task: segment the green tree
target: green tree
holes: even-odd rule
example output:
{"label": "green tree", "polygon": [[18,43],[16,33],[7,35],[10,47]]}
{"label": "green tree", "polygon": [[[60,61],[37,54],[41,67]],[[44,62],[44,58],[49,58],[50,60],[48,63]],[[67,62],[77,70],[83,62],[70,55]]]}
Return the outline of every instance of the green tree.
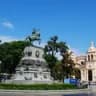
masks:
{"label": "green tree", "polygon": [[61,61],[57,61],[59,62],[56,62],[56,64],[53,69],[54,74],[54,78],[55,80],[59,80],[62,81],[63,75],[63,70]]}
{"label": "green tree", "polygon": [[62,62],[63,74],[64,78],[69,78],[73,75],[74,69],[75,64],[74,63],[71,57],[71,53],[69,53],[68,51],[62,54],[61,52],[63,59],[60,61]]}
{"label": "green tree", "polygon": [[[58,80],[56,79],[63,80],[65,78],[71,77],[71,76],[73,73],[74,67],[74,63],[72,59],[71,58],[71,53],[68,52],[69,49],[66,43],[64,42],[58,42],[58,37],[56,36],[55,36],[51,37],[51,38],[48,42],[44,49],[45,55],[44,56],[48,64],[50,69],[51,69],[51,74],[54,78],[54,79]],[[57,53],[60,53],[61,57],[62,55],[62,59],[60,62],[56,56]]]}
{"label": "green tree", "polygon": [[58,60],[57,60],[56,56],[55,56],[58,50],[57,43],[58,37],[56,36],[52,37],[50,39],[47,43],[47,44],[44,49],[44,54],[45,52],[44,57],[46,61],[47,61],[48,65],[51,70],[51,74],[54,78],[54,74],[53,69],[55,65]]}
{"label": "green tree", "polygon": [[14,42],[9,42],[0,44],[0,60],[2,61],[1,68],[1,72],[14,73],[15,71],[16,66],[18,65],[20,60],[22,56],[22,53],[25,47],[25,46],[29,45],[29,43],[24,41],[12,41]]}
{"label": "green tree", "polygon": [[76,68],[74,68],[74,74],[77,79],[81,79],[81,73],[80,69]]}

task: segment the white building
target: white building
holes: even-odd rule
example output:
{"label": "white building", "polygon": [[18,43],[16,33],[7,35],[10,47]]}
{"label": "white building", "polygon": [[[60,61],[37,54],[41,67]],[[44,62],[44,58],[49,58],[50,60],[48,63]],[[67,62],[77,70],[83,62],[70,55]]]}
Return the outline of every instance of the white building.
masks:
{"label": "white building", "polygon": [[11,79],[12,80],[7,80],[7,82],[16,83],[30,84],[31,83],[52,83],[52,78],[50,74],[50,69],[49,71],[48,66],[46,62],[43,57],[44,53],[43,48],[38,47],[34,46],[29,46],[25,48],[23,54],[23,56],[21,60],[19,65],[17,66],[16,70],[16,74],[13,75]]}
{"label": "white building", "polygon": [[75,67],[79,69],[80,70],[81,80],[82,81],[89,81],[96,82],[96,49],[93,42],[91,42],[91,44],[87,51],[88,52],[84,55],[78,56],[74,56],[75,59],[72,59],[75,61],[76,65]]}

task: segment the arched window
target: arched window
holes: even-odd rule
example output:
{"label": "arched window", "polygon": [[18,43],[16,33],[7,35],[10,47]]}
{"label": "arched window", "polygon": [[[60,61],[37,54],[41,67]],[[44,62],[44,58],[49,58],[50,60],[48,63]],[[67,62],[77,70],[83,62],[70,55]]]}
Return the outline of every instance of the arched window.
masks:
{"label": "arched window", "polygon": [[91,60],[93,60],[93,55],[91,55]]}
{"label": "arched window", "polygon": [[84,63],[85,62],[81,61],[81,64],[84,65]]}
{"label": "arched window", "polygon": [[88,54],[88,61],[90,61],[90,56]]}

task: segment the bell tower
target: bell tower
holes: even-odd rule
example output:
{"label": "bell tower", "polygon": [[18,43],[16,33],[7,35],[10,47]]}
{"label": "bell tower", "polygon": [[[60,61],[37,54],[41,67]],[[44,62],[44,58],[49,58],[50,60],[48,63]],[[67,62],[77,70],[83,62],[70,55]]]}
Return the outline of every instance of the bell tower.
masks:
{"label": "bell tower", "polygon": [[96,78],[94,77],[96,77],[94,73],[94,71],[95,73],[94,68],[96,68],[96,50],[94,42],[91,42],[90,46],[87,52],[86,58],[86,62],[87,74],[88,81],[94,81]]}
{"label": "bell tower", "polygon": [[95,60],[96,60],[96,49],[94,43],[95,42],[91,42],[90,46],[87,52],[87,56],[86,60],[89,62],[91,62]]}

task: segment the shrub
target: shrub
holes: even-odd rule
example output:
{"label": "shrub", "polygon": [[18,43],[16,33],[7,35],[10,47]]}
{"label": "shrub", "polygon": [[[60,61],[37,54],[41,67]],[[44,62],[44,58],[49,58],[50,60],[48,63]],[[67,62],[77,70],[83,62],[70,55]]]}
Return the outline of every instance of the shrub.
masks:
{"label": "shrub", "polygon": [[74,85],[66,84],[35,84],[27,85],[23,85],[9,84],[0,84],[0,89],[8,89],[21,90],[58,90],[71,89],[75,89],[78,88]]}

